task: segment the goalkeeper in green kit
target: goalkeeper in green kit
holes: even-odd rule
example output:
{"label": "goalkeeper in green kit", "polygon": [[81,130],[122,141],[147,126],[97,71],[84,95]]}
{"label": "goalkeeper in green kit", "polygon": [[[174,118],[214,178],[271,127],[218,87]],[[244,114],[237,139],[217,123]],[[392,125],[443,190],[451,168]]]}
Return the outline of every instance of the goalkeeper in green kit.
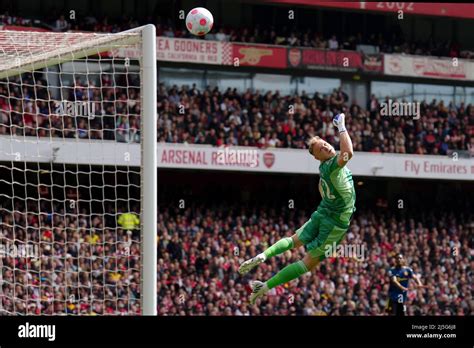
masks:
{"label": "goalkeeper in green kit", "polygon": [[352,158],[353,152],[352,142],[345,128],[345,115],[341,113],[334,117],[333,124],[338,128],[340,140],[340,153],[336,154],[335,148],[319,137],[312,137],[308,144],[310,153],[315,159],[320,161],[320,173],[319,190],[322,197],[321,203],[308,221],[291,237],[281,239],[260,254],[242,263],[238,272],[243,275],[261,263],[272,257],[294,248],[305,246],[307,253],[303,259],[287,266],[265,282],[259,281],[254,281],[249,284],[252,290],[250,298],[251,304],[271,289],[277,286],[288,282],[299,277],[307,272],[312,271],[320,262],[326,258],[328,248],[338,245],[344,237],[349,227],[350,221],[355,209],[355,192],[351,172],[346,166],[347,162]]}

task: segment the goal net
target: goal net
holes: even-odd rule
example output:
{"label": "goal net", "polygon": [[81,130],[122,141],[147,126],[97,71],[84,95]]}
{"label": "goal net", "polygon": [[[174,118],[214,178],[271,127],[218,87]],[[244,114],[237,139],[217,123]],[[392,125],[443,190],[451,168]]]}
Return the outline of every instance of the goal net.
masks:
{"label": "goal net", "polygon": [[148,25],[130,31],[114,34],[0,31],[0,315],[156,315],[156,217],[157,213],[156,152],[156,37],[154,25]]}

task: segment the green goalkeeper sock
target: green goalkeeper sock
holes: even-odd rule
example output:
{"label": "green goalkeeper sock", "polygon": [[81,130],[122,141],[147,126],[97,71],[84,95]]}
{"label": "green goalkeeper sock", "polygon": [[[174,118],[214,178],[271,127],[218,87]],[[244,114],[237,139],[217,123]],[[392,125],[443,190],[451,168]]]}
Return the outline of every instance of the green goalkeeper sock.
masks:
{"label": "green goalkeeper sock", "polygon": [[307,272],[309,271],[306,266],[302,260],[294,263],[287,266],[280,271],[266,282],[268,289],[271,289],[277,286],[288,282],[292,280],[297,278]]}
{"label": "green goalkeeper sock", "polygon": [[285,238],[281,239],[265,250],[264,253],[266,259],[280,254],[284,252],[293,248],[294,246],[293,239],[290,237]]}

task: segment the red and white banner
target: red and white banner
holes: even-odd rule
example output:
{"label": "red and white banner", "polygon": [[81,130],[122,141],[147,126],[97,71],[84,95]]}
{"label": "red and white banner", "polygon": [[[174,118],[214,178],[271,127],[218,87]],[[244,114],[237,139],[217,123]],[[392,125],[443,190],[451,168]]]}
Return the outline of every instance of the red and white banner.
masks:
{"label": "red and white banner", "polygon": [[[182,62],[191,63],[210,64],[221,65],[228,65],[232,64],[232,44],[225,42],[204,40],[172,38],[159,36],[156,41],[157,57],[158,61]],[[124,58],[139,58],[141,54],[139,50],[135,47],[128,47],[126,48],[119,48],[110,52],[114,56]]]}
{"label": "red and white banner", "polygon": [[437,58],[418,56],[413,56],[394,54],[384,54],[384,74],[391,75],[416,77],[429,78],[445,79],[460,80],[474,80],[474,63],[461,59],[441,58]]}
{"label": "red and white banner", "polygon": [[[259,149],[248,147],[239,147],[219,148],[208,146],[188,146],[177,144],[160,144],[158,150],[158,166],[164,168],[178,168],[247,171],[275,173],[319,174],[319,163],[306,150],[284,149]],[[474,161],[460,158],[456,160],[445,156],[429,156],[390,154],[381,154],[362,152],[356,152],[348,166],[355,176],[366,176],[416,178],[456,180],[474,180]]]}
{"label": "red and white banner", "polygon": [[[224,170],[269,173],[319,174],[319,163],[304,149],[261,149],[249,147],[227,147],[221,148],[208,145],[192,145],[159,143],[157,151],[158,168],[169,168],[203,170]],[[22,161],[33,162],[50,162],[54,159],[55,163],[75,164],[140,166],[141,153],[139,144],[118,143],[113,141],[87,141],[72,139],[38,139],[33,137],[15,138],[7,136],[0,136],[0,147],[10,151],[0,151],[0,161],[16,161],[19,153]],[[447,156],[432,156],[392,154],[382,154],[363,152],[356,152],[348,165],[354,176],[413,178],[474,181],[474,160],[459,158],[455,160]]]}
{"label": "red and white banner", "polygon": [[186,62],[207,64],[228,65],[232,64],[232,44],[224,42],[192,39],[185,39],[162,37],[157,37],[157,41],[156,45],[157,49],[157,60],[179,62]]}

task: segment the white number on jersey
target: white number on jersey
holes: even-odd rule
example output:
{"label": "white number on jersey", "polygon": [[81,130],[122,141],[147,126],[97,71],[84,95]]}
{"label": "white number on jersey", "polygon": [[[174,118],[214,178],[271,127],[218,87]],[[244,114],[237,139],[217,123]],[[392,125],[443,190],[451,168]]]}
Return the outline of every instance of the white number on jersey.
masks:
{"label": "white number on jersey", "polygon": [[319,190],[322,197],[324,200],[324,198],[331,199],[331,200],[336,198],[335,196],[331,194],[329,186],[326,181],[322,178],[320,178],[319,185]]}

